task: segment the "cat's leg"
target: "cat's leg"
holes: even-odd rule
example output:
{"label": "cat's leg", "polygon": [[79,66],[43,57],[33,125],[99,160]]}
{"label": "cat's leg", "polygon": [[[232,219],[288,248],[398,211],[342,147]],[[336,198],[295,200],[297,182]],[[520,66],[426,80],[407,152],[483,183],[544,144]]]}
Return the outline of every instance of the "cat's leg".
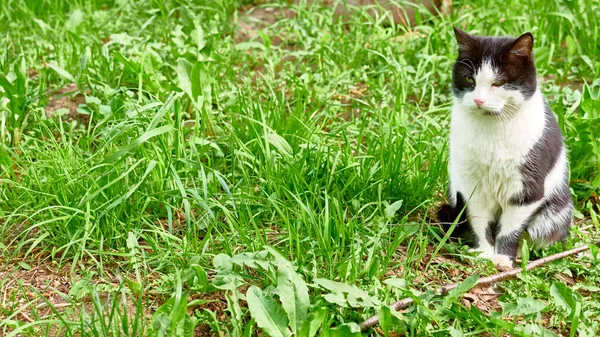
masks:
{"label": "cat's leg", "polygon": [[513,267],[519,245],[523,232],[527,227],[530,219],[536,212],[540,205],[540,201],[527,205],[509,205],[503,208],[498,225],[498,233],[495,242],[495,255],[491,258],[495,265],[502,267]]}
{"label": "cat's leg", "polygon": [[572,220],[572,213],[573,205],[569,189],[565,188],[560,193],[556,192],[550,196],[533,216],[529,223],[527,231],[536,246],[541,247],[561,241],[564,241],[568,237]]}
{"label": "cat's leg", "polygon": [[494,245],[494,238],[493,233],[495,225],[495,216],[497,213],[497,208],[493,205],[483,202],[483,200],[478,198],[473,198],[468,202],[467,211],[469,219],[469,223],[473,236],[473,246],[471,251],[475,251],[480,252],[480,257],[491,259],[493,257],[495,252]]}

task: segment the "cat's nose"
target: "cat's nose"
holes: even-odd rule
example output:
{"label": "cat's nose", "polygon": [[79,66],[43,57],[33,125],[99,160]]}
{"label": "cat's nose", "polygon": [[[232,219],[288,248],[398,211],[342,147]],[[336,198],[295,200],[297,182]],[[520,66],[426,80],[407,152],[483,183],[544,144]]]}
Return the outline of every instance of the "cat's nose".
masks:
{"label": "cat's nose", "polygon": [[479,98],[475,98],[474,101],[478,107],[481,107],[485,102],[485,100]]}

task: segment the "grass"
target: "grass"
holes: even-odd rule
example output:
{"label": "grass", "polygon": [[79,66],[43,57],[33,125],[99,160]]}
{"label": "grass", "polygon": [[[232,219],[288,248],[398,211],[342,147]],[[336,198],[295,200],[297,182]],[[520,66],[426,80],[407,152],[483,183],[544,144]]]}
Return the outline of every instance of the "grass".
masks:
{"label": "grass", "polygon": [[[0,47],[0,201],[0,286],[0,334],[10,336],[188,336],[193,335],[358,336],[356,323],[382,310],[381,334],[395,335],[588,336],[599,334],[600,297],[598,260],[588,257],[566,259],[521,275],[495,290],[469,291],[470,274],[487,275],[496,272],[490,263],[470,256],[460,244],[446,242],[430,215],[443,198],[447,182],[446,169],[451,67],[456,56],[452,25],[476,33],[517,35],[530,30],[536,38],[534,50],[542,89],[559,118],[570,151],[572,192],[577,204],[577,225],[564,248],[591,242],[600,228],[598,195],[600,183],[600,81],[599,0],[504,2],[501,9],[489,1],[453,1],[452,14],[441,17],[421,11],[413,27],[396,26],[385,16],[374,18],[358,7],[347,20],[338,20],[331,9],[313,5],[266,4],[254,9],[255,24],[242,10],[248,2],[168,0],[139,1],[67,0],[11,0],[0,3]],[[399,315],[388,311],[385,306],[406,295],[414,297],[417,304]],[[434,296],[435,285],[465,280],[462,288],[444,298]],[[549,254],[564,249],[557,245],[536,253]],[[267,17],[256,14],[263,7],[272,8]]]}

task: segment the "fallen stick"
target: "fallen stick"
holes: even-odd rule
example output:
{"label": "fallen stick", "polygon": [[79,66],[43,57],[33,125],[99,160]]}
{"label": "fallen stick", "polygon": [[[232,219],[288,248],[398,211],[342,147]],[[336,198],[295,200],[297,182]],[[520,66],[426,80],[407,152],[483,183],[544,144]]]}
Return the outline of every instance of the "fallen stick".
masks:
{"label": "fallen stick", "polygon": [[[530,262],[525,269],[528,271],[553,261],[557,260],[589,250],[589,245],[584,245]],[[502,272],[486,277],[478,279],[473,288],[490,285],[506,279],[514,277],[522,272],[523,268],[521,267]],[[414,302],[412,298],[405,298],[394,303],[390,307],[392,310],[399,311],[408,307]],[[375,315],[359,324],[360,329],[363,332],[379,323],[379,319],[378,315]],[[445,285],[437,289],[436,293],[439,295],[445,295],[451,290],[457,287],[458,283],[452,283],[454,284]],[[600,241],[594,244],[599,245]]]}

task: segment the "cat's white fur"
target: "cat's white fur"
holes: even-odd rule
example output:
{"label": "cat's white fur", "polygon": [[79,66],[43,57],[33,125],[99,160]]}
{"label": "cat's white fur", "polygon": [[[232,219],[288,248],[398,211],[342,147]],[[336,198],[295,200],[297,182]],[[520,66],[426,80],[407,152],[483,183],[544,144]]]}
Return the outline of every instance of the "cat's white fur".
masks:
{"label": "cat's white fur", "polygon": [[[528,100],[517,90],[507,90],[502,87],[493,85],[497,80],[495,71],[489,62],[484,64],[474,77],[476,85],[473,91],[465,93],[463,97],[455,97],[452,115],[450,141],[450,197],[455,198],[457,191],[462,193],[469,208],[468,217],[473,230],[479,238],[485,238],[488,225],[501,211],[500,222],[502,224],[498,236],[513,235],[536,210],[544,199],[525,206],[514,205],[511,200],[523,190],[523,177],[520,170],[531,150],[542,136],[546,122],[544,99],[538,89]],[[562,186],[566,167],[566,154],[564,148],[557,162],[546,178],[545,185],[546,196]],[[478,249],[483,257],[489,258],[496,264],[502,266],[513,266],[510,257],[500,254],[484,239],[479,241]],[[539,217],[528,227],[528,232],[537,231],[543,232],[549,230],[543,218]],[[486,101],[479,108],[475,102],[475,99]]]}

